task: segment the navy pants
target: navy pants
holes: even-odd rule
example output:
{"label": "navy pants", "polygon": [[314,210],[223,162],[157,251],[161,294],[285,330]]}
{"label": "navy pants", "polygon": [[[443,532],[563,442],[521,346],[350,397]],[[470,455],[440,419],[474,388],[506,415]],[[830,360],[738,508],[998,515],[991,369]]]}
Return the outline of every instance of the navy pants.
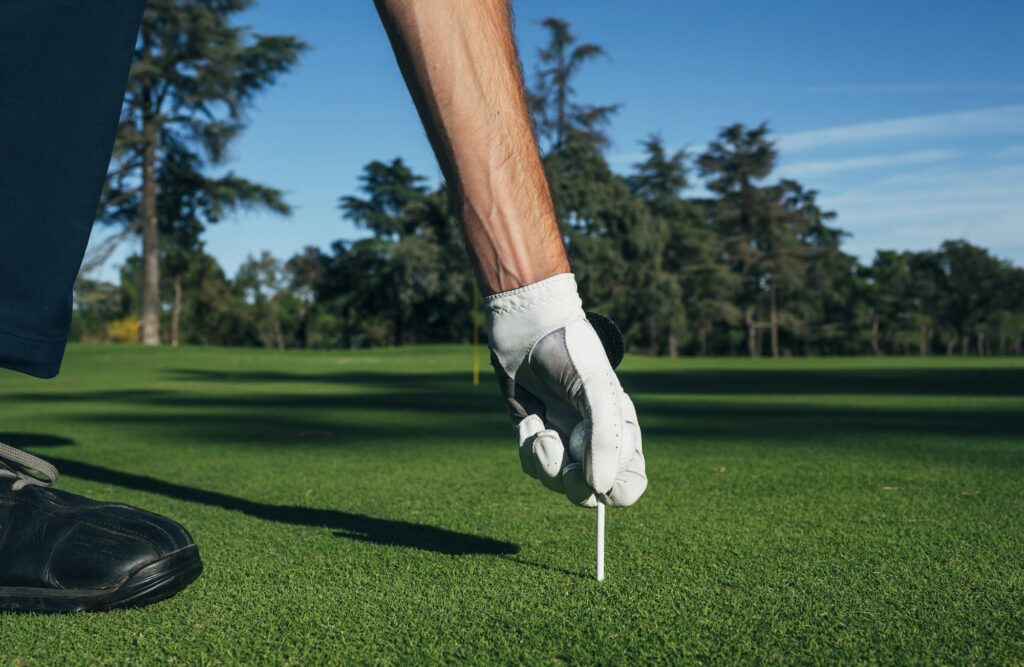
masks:
{"label": "navy pants", "polygon": [[84,255],[109,161],[145,0],[0,0],[0,367],[49,378],[59,371],[71,316],[73,285]]}

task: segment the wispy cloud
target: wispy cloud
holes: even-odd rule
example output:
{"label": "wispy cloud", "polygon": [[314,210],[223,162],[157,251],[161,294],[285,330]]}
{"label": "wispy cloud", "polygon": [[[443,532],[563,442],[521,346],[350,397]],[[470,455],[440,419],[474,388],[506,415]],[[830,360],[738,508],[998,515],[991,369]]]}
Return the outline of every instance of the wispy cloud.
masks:
{"label": "wispy cloud", "polygon": [[942,163],[926,169],[895,174],[840,192],[823,192],[821,198],[823,206],[838,212],[840,226],[854,233],[846,249],[869,260],[877,248],[914,249],[934,248],[945,239],[963,238],[991,249],[998,255],[1024,264],[1024,190],[1019,186],[1024,180],[1024,165],[1005,165],[979,169],[964,169],[962,165]]}
{"label": "wispy cloud", "polygon": [[928,136],[947,137],[1024,133],[1024,104],[960,112],[902,118],[785,134],[779,138],[778,145],[782,151],[800,151],[828,145],[878,140]]}
{"label": "wispy cloud", "polygon": [[1015,199],[1024,199],[1024,189],[1019,187],[1024,180],[1024,165],[1005,164],[983,168],[964,169],[961,165],[945,165],[897,173],[879,178],[869,183],[845,189],[835,195],[853,202],[868,196],[895,195],[912,196],[916,193],[936,193],[948,196],[952,193],[965,191],[986,196],[993,190],[1013,194]]}
{"label": "wispy cloud", "polygon": [[934,149],[892,154],[881,154],[826,160],[799,162],[787,165],[783,164],[780,168],[780,172],[788,176],[798,178],[805,178],[838,172],[865,169],[873,169],[938,162],[951,159],[959,155],[956,151]]}
{"label": "wispy cloud", "polygon": [[1005,146],[996,153],[996,158],[1009,159],[1024,157],[1024,144],[1013,145]]}
{"label": "wispy cloud", "polygon": [[917,94],[940,93],[1003,93],[1024,92],[1024,82],[991,82],[943,82],[921,83],[865,84],[846,84],[805,86],[804,90],[811,93],[822,94]]}

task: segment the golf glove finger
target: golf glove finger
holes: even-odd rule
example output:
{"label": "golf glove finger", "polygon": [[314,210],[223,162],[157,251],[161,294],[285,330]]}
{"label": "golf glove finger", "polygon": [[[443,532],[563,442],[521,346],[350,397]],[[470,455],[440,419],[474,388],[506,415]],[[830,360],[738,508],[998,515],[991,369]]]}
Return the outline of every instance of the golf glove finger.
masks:
{"label": "golf glove finger", "polygon": [[[490,327],[491,359],[512,419],[519,432],[520,460],[524,471],[554,491],[566,494],[573,503],[592,507],[599,499],[611,505],[631,505],[644,491],[647,485],[638,420],[631,401],[622,389],[600,339],[584,314],[573,274],[561,274],[524,287],[485,298]],[[567,449],[572,431],[580,421],[584,423],[582,440],[575,459]]]}
{"label": "golf glove finger", "polygon": [[562,474],[563,487],[568,498],[576,504],[591,507],[599,500],[607,505],[625,507],[633,504],[645,491],[647,484],[645,464],[642,448],[642,438],[634,407],[628,395],[623,394],[624,433],[626,437],[626,455],[620,458],[620,464],[612,489],[606,493],[594,495],[587,484],[582,466],[578,463],[571,462],[564,467]]}

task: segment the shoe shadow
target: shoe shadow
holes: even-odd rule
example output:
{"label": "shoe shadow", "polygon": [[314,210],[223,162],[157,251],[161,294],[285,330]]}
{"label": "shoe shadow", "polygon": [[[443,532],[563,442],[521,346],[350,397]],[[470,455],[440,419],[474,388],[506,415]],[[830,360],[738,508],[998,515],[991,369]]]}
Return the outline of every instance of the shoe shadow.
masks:
{"label": "shoe shadow", "polygon": [[44,447],[53,446],[74,445],[75,441],[66,437],[47,434],[10,432],[0,432],[0,443],[6,443],[21,448]]}
{"label": "shoe shadow", "polygon": [[[117,471],[91,464],[48,456],[47,460],[55,465],[63,474],[91,481],[162,495],[176,499],[239,512],[259,519],[292,525],[332,529],[337,536],[380,545],[400,546],[449,555],[470,555],[474,554],[507,556],[519,553],[519,547],[513,543],[416,523],[378,518],[342,511],[263,503],[164,481],[156,478]],[[39,434],[0,433],[0,442],[7,442],[20,447],[68,445],[75,441],[62,437]]]}

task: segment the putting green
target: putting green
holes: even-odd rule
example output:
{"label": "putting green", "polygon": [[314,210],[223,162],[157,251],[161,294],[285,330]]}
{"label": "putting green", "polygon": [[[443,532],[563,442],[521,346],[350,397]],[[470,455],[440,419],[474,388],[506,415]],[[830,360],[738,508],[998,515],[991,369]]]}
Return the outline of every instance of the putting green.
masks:
{"label": "putting green", "polygon": [[192,663],[430,663],[454,661],[501,663],[1021,663],[1024,659],[1024,359],[665,360],[627,357],[622,382],[638,404],[652,487],[635,508],[608,511],[606,581],[594,582],[595,512],[577,509],[520,473],[511,429],[489,374],[478,388],[471,385],[469,348],[450,346],[343,352],[71,346],[61,378],[46,383],[9,373],[0,374],[0,439],[51,459],[62,469],[61,489],[142,506],[175,517],[190,528],[203,551],[207,573],[179,597],[152,607],[100,615],[0,616],[0,664]]}

